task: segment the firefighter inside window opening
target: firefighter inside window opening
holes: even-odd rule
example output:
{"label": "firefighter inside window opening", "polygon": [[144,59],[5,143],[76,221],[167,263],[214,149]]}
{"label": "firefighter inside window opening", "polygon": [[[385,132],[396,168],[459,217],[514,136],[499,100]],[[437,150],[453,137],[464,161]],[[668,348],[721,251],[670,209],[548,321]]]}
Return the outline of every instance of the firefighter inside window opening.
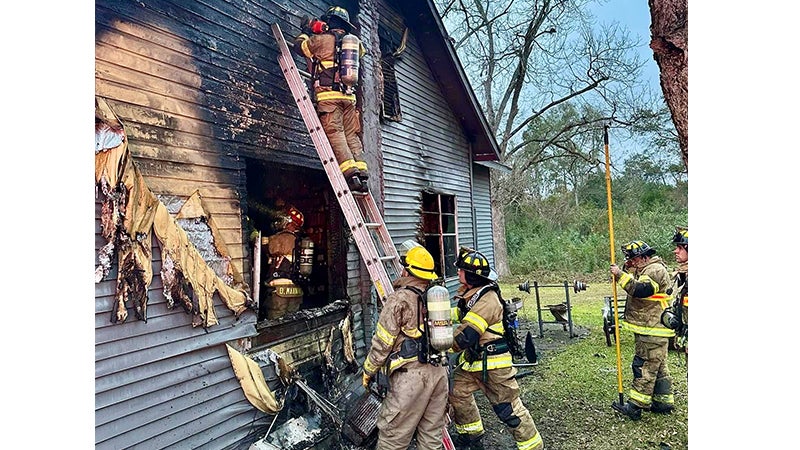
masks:
{"label": "firefighter inside window opening", "polygon": [[453,310],[454,318],[460,323],[454,334],[453,352],[462,352],[453,374],[453,388],[448,400],[452,406],[457,434],[453,441],[457,449],[483,449],[484,426],[473,393],[480,389],[489,401],[496,415],[510,429],[519,450],[544,449],[543,441],[529,412],[520,399],[520,389],[515,377],[517,370],[512,365],[512,358],[507,341],[504,323],[504,308],[497,283],[497,275],[484,254],[469,248],[462,247],[455,263],[461,285],[455,298],[459,304]]}
{"label": "firefighter inside window opening", "polygon": [[295,206],[288,206],[284,214],[278,220],[280,231],[274,235],[262,239],[262,246],[267,246],[267,264],[268,270],[265,283],[264,298],[259,313],[259,319],[276,319],[295,312],[299,310],[303,300],[303,290],[301,285],[308,282],[313,262],[313,241],[307,237],[301,237],[301,229],[304,223],[304,216]]}
{"label": "firefighter inside window opening", "polygon": [[342,173],[350,189],[356,192],[367,192],[368,169],[363,157],[363,149],[360,137],[361,129],[360,113],[356,108],[356,91],[360,58],[364,55],[365,50],[359,38],[352,33],[356,27],[351,23],[348,11],[340,6],[331,6],[320,19],[303,19],[301,34],[295,38],[293,50],[308,59],[314,84],[316,110]]}

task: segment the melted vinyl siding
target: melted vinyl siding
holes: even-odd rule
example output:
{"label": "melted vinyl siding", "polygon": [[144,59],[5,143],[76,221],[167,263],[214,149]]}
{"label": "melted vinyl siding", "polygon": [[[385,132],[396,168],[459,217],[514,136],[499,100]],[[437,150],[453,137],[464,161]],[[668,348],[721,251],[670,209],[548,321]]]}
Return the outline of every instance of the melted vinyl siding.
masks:
{"label": "melted vinyl siding", "polygon": [[[148,322],[137,320],[129,307],[129,316],[125,323],[111,323],[117,272],[115,263],[105,279],[95,286],[95,432],[96,448],[194,448],[214,437],[230,433],[238,439],[248,432],[246,425],[254,419],[254,408],[246,401],[231,366],[224,343],[253,334],[254,315],[246,311],[238,321],[216,295],[213,303],[220,322],[206,331],[201,328],[192,328],[190,316],[178,305],[171,310],[167,307],[159,274],[161,266],[159,246],[153,243],[153,280],[148,289]],[[95,237],[95,252],[105,243],[99,233],[99,203],[96,203]]]}
{"label": "melted vinyl siding", "polygon": [[[473,245],[472,208],[470,174],[470,148],[462,129],[443,96],[426,63],[413,33],[409,31],[408,46],[395,66],[402,114],[402,122],[387,122],[383,124],[382,143],[386,189],[385,216],[388,229],[395,243],[414,237],[420,219],[421,191],[427,188],[443,193],[455,195],[457,199],[458,241],[460,245]],[[381,1],[380,7],[383,21],[402,33],[403,27],[397,13]],[[447,283],[449,288],[458,283],[455,278]]]}

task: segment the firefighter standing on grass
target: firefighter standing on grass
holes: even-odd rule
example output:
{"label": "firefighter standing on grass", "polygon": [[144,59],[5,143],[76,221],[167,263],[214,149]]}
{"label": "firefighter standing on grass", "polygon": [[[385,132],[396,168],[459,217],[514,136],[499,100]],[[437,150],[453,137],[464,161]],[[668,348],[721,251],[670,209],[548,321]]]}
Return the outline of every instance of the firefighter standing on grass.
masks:
{"label": "firefighter standing on grass", "polygon": [[503,307],[497,292],[497,275],[483,254],[471,249],[461,248],[456,263],[461,284],[456,297],[458,301],[458,317],[460,324],[454,334],[453,351],[462,351],[453,378],[453,388],[449,398],[453,411],[457,435],[454,440],[457,449],[482,450],[483,424],[473,393],[480,389],[489,401],[495,413],[509,428],[520,450],[544,449],[543,441],[529,412],[520,400],[520,389],[515,377],[517,371],[512,365],[512,356],[503,337]]}
{"label": "firefighter standing on grass", "polygon": [[662,314],[669,304],[671,298],[666,292],[671,283],[667,267],[660,257],[655,256],[656,251],[646,243],[640,240],[624,244],[622,248],[628,269],[624,271],[613,263],[610,270],[618,284],[627,294],[623,326],[634,333],[635,353],[632,363],[633,379],[628,401],[623,405],[613,403],[613,408],[634,420],[640,420],[643,408],[656,413],[670,414],[674,407],[674,399],[672,391],[672,382],[668,365],[668,354],[669,338],[675,335],[674,331],[664,326],[661,322]]}
{"label": "firefighter standing on grass", "polygon": [[672,289],[675,299],[672,307],[667,309],[662,315],[662,323],[669,328],[675,330],[677,338],[676,345],[678,348],[682,347],[688,357],[688,228],[684,227],[676,227],[676,232],[673,237],[672,242],[675,246],[674,253],[678,267],[673,277],[674,280]]}
{"label": "firefighter standing on grass", "polygon": [[422,345],[428,345],[423,334],[425,317],[424,308],[420,306],[425,291],[438,276],[435,272],[433,258],[425,248],[411,240],[401,244],[401,263],[404,268],[400,278],[393,283],[394,292],[387,297],[380,314],[369,352],[364,363],[363,384],[366,389],[380,370],[380,376],[388,376],[389,390],[381,405],[377,422],[379,436],[376,450],[406,450],[416,432],[418,450],[443,450],[442,432],[447,406],[448,380],[447,367],[420,362],[419,351]]}
{"label": "firefighter standing on grass", "polygon": [[351,34],[355,27],[349,20],[349,14],[346,9],[332,5],[320,19],[325,24],[314,30],[311,20],[303,26],[302,32],[294,41],[294,51],[310,60],[316,100],[316,109],[322,126],[327,136],[342,173],[351,190],[359,192],[367,192],[368,169],[363,157],[363,149],[359,134],[361,130],[360,115],[356,107],[356,99],[355,88],[358,81],[359,60],[366,51],[357,36]]}

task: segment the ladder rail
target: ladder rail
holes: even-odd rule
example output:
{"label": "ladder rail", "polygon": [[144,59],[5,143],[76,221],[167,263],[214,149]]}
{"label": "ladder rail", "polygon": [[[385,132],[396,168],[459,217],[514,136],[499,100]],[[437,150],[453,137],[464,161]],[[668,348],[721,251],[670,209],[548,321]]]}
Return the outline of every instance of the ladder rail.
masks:
{"label": "ladder rail", "polygon": [[375,229],[385,253],[395,257],[393,265],[399,269],[399,257],[371,194],[358,195],[358,201],[348,187],[339,168],[331,147],[312,102],[305,83],[300,77],[299,72],[278,24],[274,22],[272,29],[278,43],[280,53],[278,57],[279,63],[313,142],[317,150],[324,169],[331,183],[341,208],[346,218],[351,232],[382,304],[393,289],[385,264],[392,263],[383,260],[378,252],[368,226],[362,215],[359,203],[365,206],[373,221],[379,221],[383,225]]}

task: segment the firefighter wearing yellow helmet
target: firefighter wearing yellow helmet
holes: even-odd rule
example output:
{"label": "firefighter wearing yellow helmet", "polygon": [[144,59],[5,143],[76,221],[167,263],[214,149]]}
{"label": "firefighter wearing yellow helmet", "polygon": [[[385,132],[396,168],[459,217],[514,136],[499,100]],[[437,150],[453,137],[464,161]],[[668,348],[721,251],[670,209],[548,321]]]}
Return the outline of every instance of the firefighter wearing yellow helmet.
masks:
{"label": "firefighter wearing yellow helmet", "polygon": [[669,338],[675,335],[674,331],[664,326],[661,321],[662,312],[669,306],[671,298],[667,291],[671,284],[671,278],[665,263],[647,243],[639,239],[622,245],[622,250],[625,256],[627,271],[624,271],[615,264],[611,265],[610,271],[620,288],[626,292],[627,296],[622,326],[634,333],[635,353],[632,363],[633,379],[629,394],[629,400],[624,404],[615,403],[611,406],[618,411],[634,420],[640,420],[643,408],[656,413],[668,414],[674,409],[674,401],[671,378],[668,365],[668,354]]}
{"label": "firefighter wearing yellow helmet", "polygon": [[454,440],[457,449],[483,450],[484,427],[473,393],[480,389],[489,401],[496,415],[510,429],[519,450],[538,450],[544,447],[542,438],[529,412],[520,399],[520,389],[515,377],[517,370],[512,365],[512,357],[504,337],[503,316],[503,306],[500,299],[496,273],[485,256],[480,252],[462,246],[455,264],[461,284],[456,297],[458,302],[457,317],[460,324],[454,333],[453,352],[462,351],[459,362],[453,374],[453,388],[448,400],[453,408],[455,428],[458,433]]}
{"label": "firefighter wearing yellow helmet", "polygon": [[422,298],[434,279],[438,279],[431,254],[420,245],[410,240],[402,244],[400,250],[403,273],[393,284],[394,292],[387,297],[380,314],[369,352],[363,365],[363,384],[366,389],[376,376],[387,377],[389,386],[388,391],[382,402],[377,423],[379,434],[377,449],[386,450],[403,450],[407,449],[416,431],[417,449],[442,449],[442,432],[447,405],[448,380],[447,367],[422,362],[418,351],[424,344],[425,303]]}
{"label": "firefighter wearing yellow helmet", "polygon": [[359,135],[361,129],[360,114],[356,107],[356,97],[355,90],[358,80],[359,61],[366,51],[359,39],[353,33],[355,26],[351,23],[348,11],[340,6],[331,6],[321,18],[328,27],[316,30],[310,26],[311,22],[304,24],[301,34],[296,37],[294,43],[294,51],[309,60],[314,84],[316,107],[321,124],[327,136],[342,173],[351,190],[359,192],[367,192],[368,169],[363,157],[363,148]]}

